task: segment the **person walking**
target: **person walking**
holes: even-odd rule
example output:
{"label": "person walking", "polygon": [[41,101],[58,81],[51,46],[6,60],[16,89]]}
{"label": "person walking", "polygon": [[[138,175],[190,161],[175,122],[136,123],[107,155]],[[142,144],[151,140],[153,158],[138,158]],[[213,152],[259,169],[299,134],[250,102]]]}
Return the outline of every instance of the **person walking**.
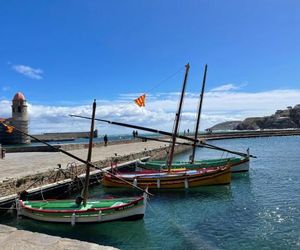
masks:
{"label": "person walking", "polygon": [[105,133],[103,140],[104,138],[104,146],[107,146],[108,140],[108,138],[106,134]]}

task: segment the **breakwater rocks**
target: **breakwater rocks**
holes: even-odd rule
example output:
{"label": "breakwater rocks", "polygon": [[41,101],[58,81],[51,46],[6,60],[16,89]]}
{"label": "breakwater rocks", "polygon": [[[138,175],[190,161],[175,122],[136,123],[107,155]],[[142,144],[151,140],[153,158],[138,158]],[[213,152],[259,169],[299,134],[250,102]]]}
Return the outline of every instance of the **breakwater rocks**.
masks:
{"label": "breakwater rocks", "polygon": [[113,247],[107,246],[102,246],[94,243],[90,243],[72,239],[64,238],[38,233],[31,232],[23,230],[19,230],[15,228],[0,224],[0,244],[2,250],[24,249],[37,250],[53,250],[53,249],[57,250],[70,249],[79,250],[83,249],[90,250],[115,250],[118,249]]}
{"label": "breakwater rocks", "polygon": [[227,130],[229,125],[231,130],[246,130],[269,129],[279,129],[300,128],[300,104],[293,107],[290,106],[283,110],[278,110],[270,116],[260,117],[253,117],[247,118],[243,121],[228,122],[220,123],[210,128],[212,130]]}
{"label": "breakwater rocks", "polygon": [[[6,149],[6,152],[10,153],[21,152],[54,152],[58,151],[54,149],[45,145],[38,146],[32,145],[27,146],[6,147],[4,146],[2,147]],[[89,145],[87,144],[89,143],[67,143],[69,144],[64,143],[58,144],[52,145],[58,148],[62,149],[66,151],[81,149],[87,149]],[[125,144],[139,142],[137,141],[142,141],[138,139],[133,140],[129,139],[127,140],[119,140],[111,141],[107,144],[112,145]],[[96,142],[98,143],[93,143],[93,147],[100,147],[104,146],[104,142]]]}
{"label": "breakwater rocks", "polygon": [[[90,132],[63,132],[59,133],[47,133],[36,135],[34,135],[37,139],[45,141],[61,141],[74,140],[80,138],[89,138],[90,134]],[[94,138],[97,138],[98,136],[98,132],[97,128],[94,132]],[[34,142],[37,140],[31,139],[32,142]]]}

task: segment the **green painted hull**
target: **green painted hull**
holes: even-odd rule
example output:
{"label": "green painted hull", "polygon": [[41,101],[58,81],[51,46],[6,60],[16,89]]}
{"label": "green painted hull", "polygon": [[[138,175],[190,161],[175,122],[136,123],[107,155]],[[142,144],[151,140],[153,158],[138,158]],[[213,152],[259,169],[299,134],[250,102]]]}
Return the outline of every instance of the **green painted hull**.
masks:
{"label": "green painted hull", "polygon": [[124,219],[142,218],[144,215],[147,196],[142,196],[140,197],[113,199],[89,200],[85,206],[76,204],[74,200],[66,200],[24,201],[20,200],[18,201],[17,210],[19,214],[36,220],[52,222],[65,222],[73,224],[84,222],[100,222]]}
{"label": "green painted hull", "polygon": [[[229,165],[234,166],[241,164],[242,164],[246,161],[248,161],[248,159],[244,158],[232,157],[230,158],[209,159],[208,160],[194,161],[196,162],[192,164],[188,162],[180,161],[173,161],[172,165],[172,169],[185,168],[189,170],[193,170],[201,168],[214,167],[223,166],[227,164],[231,164]],[[165,161],[149,161],[145,162],[140,162],[138,166],[146,169],[153,170],[165,170],[167,169]]]}

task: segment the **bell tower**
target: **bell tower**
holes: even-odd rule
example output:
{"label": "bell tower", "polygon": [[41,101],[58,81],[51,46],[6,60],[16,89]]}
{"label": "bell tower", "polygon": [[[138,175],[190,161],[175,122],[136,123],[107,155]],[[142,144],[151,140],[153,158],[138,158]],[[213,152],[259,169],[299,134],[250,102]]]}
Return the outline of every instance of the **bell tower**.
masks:
{"label": "bell tower", "polygon": [[[11,124],[17,128],[27,133],[28,133],[28,129],[29,121],[28,117],[26,100],[24,96],[21,92],[17,92],[19,93],[16,93],[12,101],[12,113]],[[17,131],[13,131],[13,132],[10,139],[10,144],[26,144],[30,143],[30,138],[27,136]]]}

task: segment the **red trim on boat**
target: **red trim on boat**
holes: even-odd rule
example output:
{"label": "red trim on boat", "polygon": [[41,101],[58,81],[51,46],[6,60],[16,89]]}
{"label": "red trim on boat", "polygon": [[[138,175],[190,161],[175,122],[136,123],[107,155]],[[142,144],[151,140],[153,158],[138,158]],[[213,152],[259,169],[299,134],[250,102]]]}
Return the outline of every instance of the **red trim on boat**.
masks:
{"label": "red trim on boat", "polygon": [[92,208],[84,210],[44,210],[40,209],[32,208],[27,207],[22,200],[19,200],[20,203],[22,208],[33,211],[37,212],[48,213],[82,213],[94,211],[100,211],[115,210],[136,204],[140,201],[144,199],[144,197],[143,196],[129,203],[117,206],[105,208]]}

